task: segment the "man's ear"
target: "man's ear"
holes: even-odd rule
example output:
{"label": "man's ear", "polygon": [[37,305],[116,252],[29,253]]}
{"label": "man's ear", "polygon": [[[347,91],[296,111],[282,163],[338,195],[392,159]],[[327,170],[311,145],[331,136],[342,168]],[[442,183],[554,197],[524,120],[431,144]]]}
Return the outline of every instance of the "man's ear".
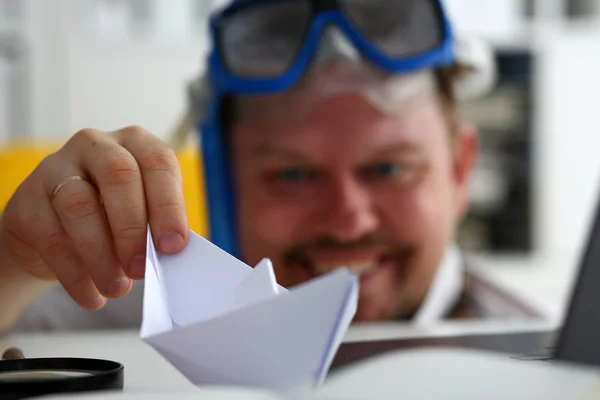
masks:
{"label": "man's ear", "polygon": [[454,154],[453,163],[454,177],[457,189],[456,194],[456,205],[459,218],[462,218],[466,213],[468,209],[470,193],[471,178],[477,163],[479,148],[479,136],[476,128],[472,125],[465,124],[461,126],[454,140]]}

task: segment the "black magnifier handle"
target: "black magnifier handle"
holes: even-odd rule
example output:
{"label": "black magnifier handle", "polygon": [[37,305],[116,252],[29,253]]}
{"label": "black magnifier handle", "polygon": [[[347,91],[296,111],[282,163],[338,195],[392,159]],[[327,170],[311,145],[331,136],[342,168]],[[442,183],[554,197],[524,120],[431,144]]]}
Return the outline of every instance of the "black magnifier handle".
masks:
{"label": "black magnifier handle", "polygon": [[2,356],[2,360],[14,360],[23,359],[25,358],[23,353],[20,348],[14,347],[10,347],[12,348],[9,348],[4,352]]}

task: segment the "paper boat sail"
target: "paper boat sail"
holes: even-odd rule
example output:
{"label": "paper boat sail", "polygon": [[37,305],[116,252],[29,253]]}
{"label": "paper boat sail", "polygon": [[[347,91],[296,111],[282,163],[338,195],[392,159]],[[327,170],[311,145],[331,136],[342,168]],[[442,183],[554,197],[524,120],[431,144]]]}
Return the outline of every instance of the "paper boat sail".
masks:
{"label": "paper boat sail", "polygon": [[338,270],[287,290],[277,284],[271,262],[265,258],[254,269],[190,230],[189,244],[177,255],[162,255],[157,252],[148,228],[143,318],[140,336],[192,382],[197,385],[227,385],[257,387],[288,394],[310,390],[322,384],[333,359],[356,312],[358,292],[358,281],[356,276],[345,269]]}

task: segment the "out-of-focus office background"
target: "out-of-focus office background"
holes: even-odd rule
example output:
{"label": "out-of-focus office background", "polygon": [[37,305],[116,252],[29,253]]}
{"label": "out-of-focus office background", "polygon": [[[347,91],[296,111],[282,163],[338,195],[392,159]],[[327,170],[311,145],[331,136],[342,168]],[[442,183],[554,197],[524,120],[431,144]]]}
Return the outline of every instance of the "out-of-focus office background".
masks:
{"label": "out-of-focus office background", "polygon": [[[458,237],[463,247],[497,268],[499,278],[524,286],[537,282],[539,291],[571,277],[585,239],[596,201],[600,167],[597,98],[600,86],[600,0],[444,0],[458,33],[485,39],[493,47],[499,82],[484,99],[463,103],[464,116],[478,125],[481,132],[482,152],[474,181],[471,211]],[[2,179],[16,182],[27,167],[9,171],[7,165],[26,157],[23,144],[41,149],[38,156],[85,126],[109,130],[132,124],[142,125],[166,140],[186,106],[186,84],[201,73],[207,45],[206,18],[210,10],[223,4],[227,0],[0,0],[0,135]],[[539,282],[527,281],[515,260],[538,260],[536,267],[557,270]],[[189,202],[203,202],[201,198],[193,197]],[[187,162],[188,171],[198,165]]]}

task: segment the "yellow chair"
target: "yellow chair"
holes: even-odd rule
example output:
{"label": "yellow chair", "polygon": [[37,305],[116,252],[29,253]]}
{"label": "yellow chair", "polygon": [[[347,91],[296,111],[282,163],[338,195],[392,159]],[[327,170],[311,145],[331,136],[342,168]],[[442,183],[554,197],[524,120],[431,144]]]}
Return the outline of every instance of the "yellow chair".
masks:
{"label": "yellow chair", "polygon": [[[0,148],[0,213],[21,182],[26,178],[47,155],[57,150],[60,146],[50,145],[35,145],[19,144]],[[184,194],[189,221],[190,228],[201,235],[206,236],[208,232],[205,203],[202,167],[197,149],[193,147],[185,147],[177,155],[182,170]]]}

